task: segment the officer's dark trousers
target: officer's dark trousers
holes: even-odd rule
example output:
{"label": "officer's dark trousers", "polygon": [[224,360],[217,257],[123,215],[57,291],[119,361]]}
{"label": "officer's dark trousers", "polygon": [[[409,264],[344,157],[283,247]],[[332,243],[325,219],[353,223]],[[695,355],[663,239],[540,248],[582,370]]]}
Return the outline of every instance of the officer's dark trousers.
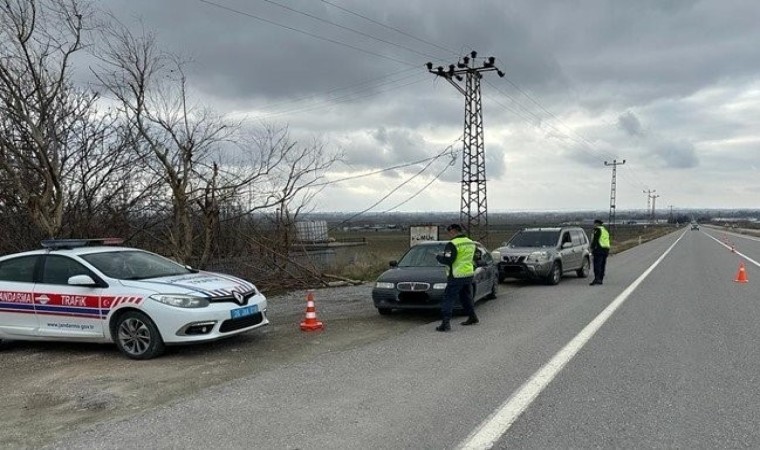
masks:
{"label": "officer's dark trousers", "polygon": [[449,278],[444,292],[444,296],[441,305],[442,322],[449,322],[452,316],[452,312],[456,301],[458,299],[465,313],[469,316],[474,316],[473,294],[472,289],[473,277],[465,277],[463,278]]}
{"label": "officer's dark trousers", "polygon": [[593,255],[593,261],[594,281],[602,282],[605,275],[606,263],[609,251],[610,250],[594,250]]}

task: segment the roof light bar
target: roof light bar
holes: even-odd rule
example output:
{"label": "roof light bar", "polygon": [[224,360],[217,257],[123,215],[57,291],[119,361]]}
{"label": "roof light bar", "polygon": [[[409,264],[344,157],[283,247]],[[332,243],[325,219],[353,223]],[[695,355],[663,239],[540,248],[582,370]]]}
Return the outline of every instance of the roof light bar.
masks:
{"label": "roof light bar", "polygon": [[100,245],[105,246],[119,245],[123,244],[124,240],[123,238],[112,238],[82,239],[47,239],[42,241],[41,244],[43,248],[54,249],[66,249],[90,246],[96,246]]}

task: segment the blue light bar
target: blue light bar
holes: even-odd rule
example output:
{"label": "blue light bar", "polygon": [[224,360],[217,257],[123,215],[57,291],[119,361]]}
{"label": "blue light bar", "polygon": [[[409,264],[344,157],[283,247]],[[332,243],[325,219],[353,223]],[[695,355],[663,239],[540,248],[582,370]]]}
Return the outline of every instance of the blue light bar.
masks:
{"label": "blue light bar", "polygon": [[104,246],[115,245],[121,245],[125,241],[121,238],[98,238],[96,239],[47,239],[42,241],[41,244],[43,248],[54,249],[68,249],[89,246],[96,246],[100,245]]}

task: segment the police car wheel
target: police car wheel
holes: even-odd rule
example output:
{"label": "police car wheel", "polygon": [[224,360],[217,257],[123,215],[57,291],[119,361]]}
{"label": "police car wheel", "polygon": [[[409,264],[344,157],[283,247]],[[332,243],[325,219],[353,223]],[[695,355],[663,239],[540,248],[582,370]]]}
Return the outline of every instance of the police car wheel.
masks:
{"label": "police car wheel", "polygon": [[378,313],[381,315],[389,315],[392,313],[392,309],[388,308],[378,308]]}
{"label": "police car wheel", "polygon": [[135,359],[149,359],[159,355],[164,351],[165,346],[160,334],[156,326],[148,316],[138,311],[130,311],[120,316],[116,324],[116,344],[120,351],[130,358]]}

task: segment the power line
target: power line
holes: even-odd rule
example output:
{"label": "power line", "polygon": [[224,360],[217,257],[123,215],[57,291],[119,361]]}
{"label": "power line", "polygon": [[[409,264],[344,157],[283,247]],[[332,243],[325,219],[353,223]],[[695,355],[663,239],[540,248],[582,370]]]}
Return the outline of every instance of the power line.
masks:
{"label": "power line", "polygon": [[415,198],[429,187],[432,183],[436,181],[451,167],[455,164],[456,160],[456,156],[452,154],[452,160],[432,179],[416,192],[411,196],[402,202],[382,212],[383,213],[387,213],[394,210],[410,201]]}
{"label": "power line", "polygon": [[367,208],[355,214],[334,226],[330,229],[334,229],[369,211],[379,204],[381,203],[404,186],[419,176],[430,167],[432,163],[447,152],[451,152],[451,147],[447,147],[447,148],[429,161],[425,166],[412,176],[395,187],[385,195],[371,205]]}
{"label": "power line", "polygon": [[[424,81],[424,77],[417,80],[395,86],[391,88],[374,92],[370,92],[357,96],[353,94],[349,94],[339,97],[323,101],[319,104],[308,107],[299,108],[255,116],[253,119],[260,119],[277,116],[285,114],[290,114],[310,111],[334,104],[343,103],[352,100],[357,100],[370,97],[397,89],[412,85]],[[411,78],[419,75],[415,74],[404,78]],[[398,83],[399,80],[393,81]]]}
{"label": "power line", "polygon": [[322,2],[345,12],[361,18],[380,26],[391,30],[418,41],[450,53],[455,56],[459,56],[461,54],[452,50],[412,35],[402,30],[390,26],[348,9],[335,4],[326,0],[321,0]]}
{"label": "power line", "polygon": [[382,169],[375,171],[357,175],[342,178],[326,182],[312,184],[313,187],[319,186],[336,184],[341,182],[375,175],[389,171],[411,166],[439,159],[447,153],[454,154],[452,151],[452,146],[449,146],[437,155],[431,157]]}
{"label": "power line", "polygon": [[349,44],[321,36],[299,29],[286,25],[242,11],[208,0],[199,0],[200,2],[237,14],[251,18],[273,25],[293,31],[324,41],[350,48],[361,52],[392,61],[412,67],[418,67],[418,65],[405,61],[377,53]]}
{"label": "power line", "polygon": [[338,28],[343,29],[380,42],[391,45],[416,54],[422,56],[424,56],[435,59],[442,59],[435,56],[420,52],[406,46],[382,39],[361,31],[345,26],[336,23],[319,17],[312,14],[301,11],[279,3],[272,0],[261,0],[295,13],[303,15],[310,18],[330,25]]}
{"label": "power line", "polygon": [[[357,83],[346,86],[333,88],[319,94],[312,94],[279,102],[266,105],[261,109],[266,110],[275,110],[284,105],[288,105],[295,104],[318,97],[321,95],[327,95],[341,91],[361,88],[363,87],[368,89],[373,87],[374,82],[413,71],[417,72],[418,68],[409,68]],[[395,82],[412,77],[412,75],[400,78]],[[380,83],[376,86],[381,86],[388,83]]]}

